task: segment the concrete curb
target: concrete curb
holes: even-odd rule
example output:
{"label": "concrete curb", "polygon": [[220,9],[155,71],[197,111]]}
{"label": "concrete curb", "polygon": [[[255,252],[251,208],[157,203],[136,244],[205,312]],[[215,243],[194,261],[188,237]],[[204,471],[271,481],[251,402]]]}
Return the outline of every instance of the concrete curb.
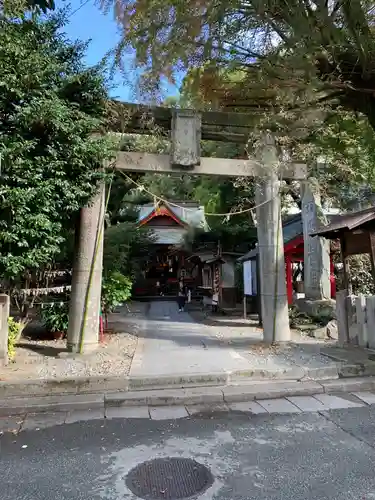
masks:
{"label": "concrete curb", "polygon": [[199,387],[214,387],[265,382],[269,383],[288,381],[294,382],[315,381],[361,377],[370,377],[375,376],[375,362],[370,362],[365,364],[352,364],[338,363],[321,368],[306,369],[298,366],[279,370],[265,370],[261,369],[233,371],[224,371],[216,373],[197,373],[187,374],[131,376],[113,376],[73,377],[46,379],[10,381],[0,381],[0,399],[12,397],[35,396],[71,395],[78,394],[107,393],[171,389],[179,389]]}
{"label": "concrete curb", "polygon": [[7,398],[0,401],[0,416],[21,415],[19,414],[81,410],[87,410],[119,407],[160,406],[181,406],[221,404],[297,396],[309,396],[317,394],[328,393],[358,392],[375,390],[375,376],[365,378],[357,378],[314,381],[253,382],[250,384],[230,385],[218,387],[201,387],[178,389],[131,391],[112,393],[62,395],[56,396]]}
{"label": "concrete curb", "polygon": [[8,398],[0,402],[0,417],[3,416],[18,415],[27,413],[64,412],[76,410],[90,410],[100,408],[104,408],[104,394],[91,394],[82,396],[77,395],[63,396],[55,396],[12,398]]}

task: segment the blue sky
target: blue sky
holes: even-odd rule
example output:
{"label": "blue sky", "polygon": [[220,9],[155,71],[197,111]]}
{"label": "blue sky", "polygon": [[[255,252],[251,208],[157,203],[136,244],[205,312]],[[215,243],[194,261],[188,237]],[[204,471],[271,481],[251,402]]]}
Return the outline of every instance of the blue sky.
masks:
{"label": "blue sky", "polygon": [[[62,7],[70,4],[72,13],[78,9],[69,19],[69,23],[65,30],[70,39],[92,40],[91,41],[86,58],[87,65],[93,65],[102,59],[108,51],[114,48],[119,38],[119,33],[112,11],[108,15],[104,15],[95,4],[95,0],[89,0],[85,5],[85,0],[56,0],[56,7]],[[122,75],[118,72],[115,76],[114,81],[114,87],[111,91],[111,95],[124,101],[136,102],[137,98],[135,85],[125,81]],[[130,62],[126,65],[128,78],[131,82],[135,82],[135,73]],[[178,89],[171,86],[166,86],[165,95],[174,95],[178,94]]]}

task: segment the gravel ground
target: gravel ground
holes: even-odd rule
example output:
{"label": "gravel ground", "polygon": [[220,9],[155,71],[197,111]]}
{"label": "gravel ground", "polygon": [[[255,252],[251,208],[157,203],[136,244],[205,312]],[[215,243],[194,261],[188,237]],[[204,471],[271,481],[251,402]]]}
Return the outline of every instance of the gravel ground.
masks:
{"label": "gravel ground", "polygon": [[126,307],[118,311],[121,314],[113,314],[109,320],[109,329],[115,331],[106,335],[96,351],[75,357],[66,357],[66,340],[35,340],[27,338],[22,339],[21,345],[17,349],[15,362],[11,363],[6,367],[0,369],[0,380],[32,379],[51,378],[96,376],[107,375],[111,376],[128,375],[138,340],[138,333],[144,312],[141,304],[131,304],[129,312]]}
{"label": "gravel ground", "polygon": [[[158,339],[156,356],[160,355],[160,347],[174,339],[186,354],[186,346],[202,340],[209,348],[220,347],[236,352],[243,364],[246,360],[250,367],[258,369],[285,369],[294,366],[303,366],[309,368],[319,368],[334,364],[333,360],[321,354],[322,348],[330,348],[334,343],[330,341],[321,341],[302,335],[298,331],[293,331],[293,342],[285,345],[267,345],[262,343],[262,330],[258,328],[256,322],[238,317],[217,317],[204,321],[199,312],[190,312],[192,321],[187,321],[189,315],[177,316],[173,319],[172,309],[169,320],[159,322],[155,331],[151,331],[150,338]],[[103,375],[114,376],[128,375],[137,345],[139,332],[147,332],[147,303],[132,303],[129,308],[125,307],[111,316],[109,327],[116,332],[105,336],[105,340],[94,353],[74,357],[66,357],[66,344],[64,340],[48,341],[39,341],[24,339],[21,346],[17,350],[16,362],[0,370],[0,380],[41,379],[50,378],[99,376]],[[167,307],[160,302],[159,307]],[[182,336],[182,326],[185,332]]]}
{"label": "gravel ground", "polygon": [[203,324],[209,335],[219,340],[221,344],[226,344],[246,358],[256,368],[285,368],[298,365],[313,368],[325,367],[333,364],[333,360],[321,354],[321,350],[336,345],[336,340],[319,340],[303,334],[298,330],[292,329],[292,343],[272,345],[262,343],[262,328],[259,328],[257,320],[253,319],[244,319],[239,316],[206,316],[200,311],[188,311],[194,320]]}

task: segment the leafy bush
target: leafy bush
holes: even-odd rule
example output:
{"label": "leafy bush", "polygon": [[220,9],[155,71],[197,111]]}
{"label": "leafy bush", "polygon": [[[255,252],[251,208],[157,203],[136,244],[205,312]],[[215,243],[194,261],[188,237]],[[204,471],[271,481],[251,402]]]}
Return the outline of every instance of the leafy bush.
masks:
{"label": "leafy bush", "polygon": [[131,277],[125,276],[118,272],[111,272],[108,276],[103,278],[102,289],[102,310],[105,315],[106,316],[118,306],[127,301],[131,297],[132,283]]}
{"label": "leafy bush", "polygon": [[69,310],[69,302],[53,302],[46,304],[42,304],[41,313],[41,318],[44,325],[49,332],[54,333],[60,332],[65,334],[68,330]]}
{"label": "leafy bush", "polygon": [[350,256],[348,260],[350,268],[350,278],[354,294],[360,294],[371,295],[375,293],[374,287],[374,283],[371,266],[370,256],[366,254],[362,255]]}
{"label": "leafy bush", "polygon": [[8,359],[12,361],[14,358],[16,353],[15,348],[15,346],[18,341],[23,329],[23,324],[16,321],[12,317],[8,317]]}
{"label": "leafy bush", "polygon": [[18,288],[12,283],[26,272],[38,269],[52,260],[61,250],[68,229],[72,227],[81,207],[88,204],[97,191],[98,184],[106,174],[99,168],[112,154],[112,139],[106,135],[93,137],[93,131],[99,130],[106,120],[107,106],[106,78],[101,65],[89,69],[84,62],[85,43],[71,42],[60,32],[68,21],[66,14],[49,15],[15,16],[11,13],[5,14],[1,1],[0,30],[0,42],[1,52],[0,63],[1,85],[0,101],[1,115],[0,125],[1,143],[0,210],[1,214],[0,263],[0,277],[11,282],[6,288]]}
{"label": "leafy bush", "polygon": [[[352,285],[353,294],[358,295],[358,294],[371,295],[375,293],[374,279],[373,279],[370,256],[366,254],[361,255],[354,255],[349,257],[348,259],[350,271],[350,281]],[[341,265],[339,270],[336,269],[336,287],[339,291],[344,288],[343,275],[343,269]],[[336,262],[341,262],[341,256],[336,254],[335,258]]]}

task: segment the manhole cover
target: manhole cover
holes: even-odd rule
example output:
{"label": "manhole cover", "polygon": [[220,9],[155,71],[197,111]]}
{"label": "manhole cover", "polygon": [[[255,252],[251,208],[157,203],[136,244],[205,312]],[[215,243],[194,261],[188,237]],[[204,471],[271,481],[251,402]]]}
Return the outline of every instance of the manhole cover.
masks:
{"label": "manhole cover", "polygon": [[127,487],[136,495],[146,500],[169,500],[188,499],[202,492],[212,485],[213,481],[213,476],[208,468],[192,459],[180,458],[162,458],[142,463],[131,470],[127,476],[126,483]]}

